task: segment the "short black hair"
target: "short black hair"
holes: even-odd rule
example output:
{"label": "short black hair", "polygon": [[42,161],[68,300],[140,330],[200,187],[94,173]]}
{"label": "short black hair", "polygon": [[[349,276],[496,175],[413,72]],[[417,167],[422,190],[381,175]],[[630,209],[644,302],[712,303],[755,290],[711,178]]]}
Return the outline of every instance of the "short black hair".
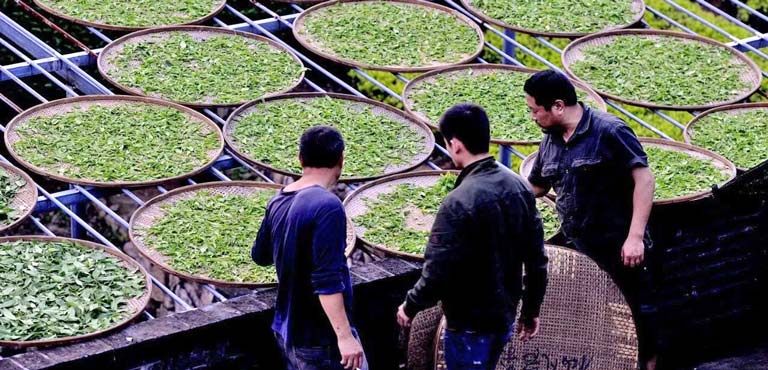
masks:
{"label": "short black hair", "polygon": [[543,106],[548,112],[554,104],[556,100],[562,100],[566,106],[571,106],[577,104],[578,100],[574,86],[566,76],[553,70],[543,70],[532,75],[524,84],[524,90],[527,94],[535,99],[536,105]]}
{"label": "short black hair", "polygon": [[300,139],[300,154],[304,167],[321,168],[333,168],[338,164],[342,157],[345,147],[342,135],[337,129],[329,126],[315,126],[306,130],[302,135]]}
{"label": "short black hair", "polygon": [[489,152],[490,132],[490,125],[488,117],[485,111],[479,106],[473,104],[464,103],[453,106],[443,114],[439,124],[439,129],[446,141],[456,138],[460,140],[471,154],[480,154]]}

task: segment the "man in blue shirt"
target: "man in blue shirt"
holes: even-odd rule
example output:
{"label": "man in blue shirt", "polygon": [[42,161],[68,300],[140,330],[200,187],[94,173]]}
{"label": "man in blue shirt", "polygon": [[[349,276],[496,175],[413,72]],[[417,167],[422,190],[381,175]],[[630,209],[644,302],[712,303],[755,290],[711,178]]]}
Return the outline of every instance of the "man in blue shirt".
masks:
{"label": "man in blue shirt", "polygon": [[327,189],[339,179],[343,164],[344,143],[341,134],[329,126],[316,126],[307,130],[301,137],[299,159],[303,169],[302,177],[286,187],[270,200],[252,251],[252,259],[259,265],[275,264],[278,277],[278,292],[272,328],[286,360],[288,370],[310,370],[367,369],[362,347],[351,323],[352,286],[344,252],[346,237],[346,216],[341,201]]}
{"label": "man in blue shirt", "polygon": [[563,74],[550,70],[535,73],[525,84],[526,101],[533,119],[545,132],[532,170],[528,179],[536,195],[543,196],[553,187],[558,195],[556,205],[562,224],[562,230],[570,245],[589,256],[611,275],[625,296],[632,310],[637,326],[643,369],[655,369],[655,338],[653,320],[654,308],[645,260],[646,250],[652,247],[647,227],[654,194],[655,181],[647,160],[647,156],[633,131],[619,118],[610,114],[594,110],[578,102],[574,86]]}

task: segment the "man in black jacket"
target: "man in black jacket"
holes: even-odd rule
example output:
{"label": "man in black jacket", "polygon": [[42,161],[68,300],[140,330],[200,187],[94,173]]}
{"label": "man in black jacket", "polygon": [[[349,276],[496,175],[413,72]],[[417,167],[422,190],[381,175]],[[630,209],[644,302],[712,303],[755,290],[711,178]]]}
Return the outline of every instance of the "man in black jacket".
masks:
{"label": "man in black jacket", "polygon": [[[399,308],[397,315],[399,325],[408,326],[416,313],[441,301],[447,322],[444,344],[446,363],[449,370],[468,369],[494,369],[504,346],[512,334],[518,302],[522,299],[520,337],[527,339],[536,335],[539,329],[539,313],[546,287],[548,262],[543,245],[543,226],[535,204],[534,195],[521,178],[499,165],[489,153],[490,129],[486,113],[478,105],[460,104],[449,109],[441,119],[440,130],[447,143],[447,148],[456,167],[463,169],[456,182],[455,188],[443,202],[436,216],[425,252],[425,262],[420,280],[408,293],[405,302]],[[523,291],[523,265],[526,272],[525,290]]]}

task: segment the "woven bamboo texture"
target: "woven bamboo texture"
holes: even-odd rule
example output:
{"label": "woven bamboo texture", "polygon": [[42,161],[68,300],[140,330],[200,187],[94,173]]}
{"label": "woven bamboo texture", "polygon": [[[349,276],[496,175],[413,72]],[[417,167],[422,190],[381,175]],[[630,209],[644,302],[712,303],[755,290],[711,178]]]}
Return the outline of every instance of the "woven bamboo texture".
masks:
{"label": "woven bamboo texture", "polygon": [[662,37],[669,37],[681,39],[686,42],[712,45],[726,50],[733,55],[733,61],[746,67],[746,72],[742,73],[741,80],[750,85],[735,97],[728,100],[689,106],[675,106],[646,101],[640,101],[615,95],[609,92],[592,87],[599,94],[613,100],[637,106],[653,109],[682,110],[704,110],[724,105],[736,103],[747,98],[759,89],[762,79],[761,71],[756,63],[738,51],[726,45],[704,37],[679,32],[641,29],[621,30],[604,32],[587,36],[576,40],[569,44],[563,51],[562,60],[565,71],[570,77],[578,80],[590,86],[589,81],[582,80],[570,69],[573,64],[585,58],[584,49],[593,46],[606,45],[611,43],[618,38],[629,35],[655,39]]}
{"label": "woven bamboo texture", "polygon": [[[153,27],[151,26],[129,26],[109,24],[98,22],[89,21],[69,15],[65,13],[47,5],[43,1],[37,0],[33,0],[36,5],[47,12],[57,17],[79,24],[98,28],[106,30],[119,31],[135,31]],[[189,25],[203,23],[213,18],[217,14],[223,10],[226,5],[226,0],[222,0],[215,5],[215,7],[211,9],[209,13],[202,17],[180,24],[178,25]],[[168,26],[176,26],[173,24],[168,24]]]}
{"label": "woven bamboo texture", "polygon": [[[473,0],[461,0],[462,5],[471,13],[484,21],[493,25],[514,31],[537,36],[559,38],[578,38],[589,34],[589,33],[569,31],[563,32],[551,32],[522,27],[517,25],[510,24],[500,20],[491,17],[472,5]],[[628,23],[609,27],[600,31],[601,32],[626,28],[638,23],[642,18],[645,12],[645,4],[643,0],[626,0],[631,3],[631,10],[633,14],[632,21]],[[580,4],[574,2],[574,6],[583,6]]]}
{"label": "woven bamboo texture", "polygon": [[[111,74],[119,68],[110,61],[122,52],[126,45],[148,42],[147,43],[163,41],[175,33],[184,33],[196,40],[203,41],[213,37],[227,36],[232,37],[242,37],[264,43],[277,50],[290,55],[294,62],[303,67],[302,61],[288,49],[272,40],[250,33],[231,30],[217,27],[195,26],[172,26],[147,29],[131,33],[115,40],[106,46],[99,55],[97,62],[98,69],[103,78],[121,90],[129,94],[140,96],[150,96],[139,88],[129,87],[118,82]],[[195,108],[220,107],[233,107],[241,105],[248,101],[244,101],[229,103],[213,103],[214,97],[208,97],[206,102],[173,101],[179,104]],[[299,78],[287,89],[271,92],[270,95],[282,93],[290,91],[297,87],[304,79],[304,71]],[[151,96],[162,99],[172,101],[160,96]]]}
{"label": "woven bamboo texture", "polygon": [[[451,66],[437,69],[421,75],[410,81],[405,87],[402,94],[404,107],[407,112],[425,124],[435,130],[439,129],[438,124],[430,120],[425,114],[414,109],[413,104],[413,91],[423,84],[429,84],[439,77],[462,75],[471,72],[479,75],[493,73],[519,73],[530,75],[540,71],[538,70],[524,67],[496,64],[467,64],[469,65]],[[600,110],[606,112],[608,107],[602,97],[586,85],[578,81],[572,80],[576,88],[587,93],[587,102],[593,103]],[[491,138],[492,143],[508,145],[521,145],[536,144],[540,141],[524,141],[505,138]],[[529,124],[536,125],[532,120]]]}
{"label": "woven bamboo texture", "polygon": [[[211,166],[222,153],[224,145],[224,141],[220,130],[218,126],[202,114],[184,106],[153,98],[115,95],[111,96],[90,95],[56,100],[33,107],[19,114],[7,125],[4,138],[6,146],[12,157],[24,167],[40,175],[63,182],[98,187],[136,187],[156,185],[183,179],[199,174]],[[185,174],[171,177],[141,181],[115,181],[105,182],[88,179],[76,178],[59,175],[50,170],[29,163],[15,151],[13,145],[23,138],[18,134],[18,128],[22,126],[35,117],[46,117],[64,114],[97,105],[107,107],[114,107],[122,105],[127,105],[140,103],[172,108],[181,112],[191,120],[199,124],[207,132],[213,132],[217,134],[220,143],[219,147],[206,153],[208,162]],[[61,163],[59,168],[65,168],[69,164]]]}
{"label": "woven bamboo texture", "polygon": [[[723,184],[731,180],[736,177],[737,170],[734,164],[720,155],[706,149],[687,144],[669,140],[650,138],[640,138],[639,140],[644,147],[650,146],[672,151],[682,152],[695,158],[707,160],[723,173],[728,175],[728,179],[723,182]],[[706,197],[711,194],[711,190],[705,190],[694,194],[664,199],[654,199],[654,205],[674,204],[686,202]],[[523,160],[520,166],[520,172],[521,176],[528,178],[532,170],[538,151],[535,151]]]}
{"label": "woven bamboo texture", "polygon": [[415,67],[399,65],[372,65],[351,59],[338,56],[326,48],[318,41],[312,39],[311,34],[306,30],[305,19],[325,8],[344,3],[350,3],[377,2],[382,0],[333,0],[318,4],[302,12],[295,20],[293,26],[293,34],[297,41],[304,47],[316,54],[331,61],[356,68],[394,72],[424,72],[448,65],[457,65],[467,63],[473,60],[481,54],[484,47],[484,34],[478,25],[467,17],[456,11],[447,7],[430,2],[418,0],[387,0],[387,2],[404,4],[415,7],[428,8],[434,9],[450,15],[455,18],[457,22],[462,23],[473,28],[478,37],[478,44],[474,53],[465,56],[458,61]]}
{"label": "woven bamboo texture", "polygon": [[[706,124],[702,121],[708,116],[715,113],[736,114],[742,113],[746,111],[757,110],[764,110],[768,111],[768,103],[762,102],[764,103],[757,103],[737,104],[719,107],[708,110],[693,118],[686,126],[683,134],[685,142],[692,145],[696,145],[695,135],[696,127]],[[739,170],[744,171],[748,170],[748,168],[744,168],[738,167]],[[766,153],[766,159],[768,159],[768,153]]]}
{"label": "woven bamboo texture", "polygon": [[415,315],[411,322],[411,326],[407,330],[401,328],[405,335],[401,336],[407,340],[404,345],[407,355],[407,370],[430,370],[434,368],[434,353],[436,334],[439,325],[443,316],[443,312],[440,305],[422,311]]}
{"label": "woven bamboo texture", "polygon": [[38,236],[15,236],[0,238],[0,243],[9,243],[19,241],[27,241],[50,242],[59,243],[63,242],[73,243],[86,248],[100,250],[120,260],[122,265],[127,269],[131,271],[137,271],[143,276],[145,283],[145,288],[141,295],[134,298],[126,302],[132,313],[125,319],[105,329],[82,335],[50,339],[30,341],[0,341],[0,347],[18,348],[35,347],[41,347],[68,344],[94,338],[119,329],[129,324],[138,318],[146,308],[149,302],[151,294],[152,284],[150,277],[146,270],[137,262],[123,253],[99,244],[83,240],[58,237]]}
{"label": "woven bamboo texture", "polygon": [[32,214],[36,205],[38,196],[37,186],[30,176],[23,171],[10,164],[4,162],[0,162],[0,171],[4,171],[13,177],[19,178],[25,181],[25,185],[19,189],[17,193],[10,203],[10,207],[19,213],[18,219],[6,225],[0,224],[0,233],[11,229],[22,222]]}
{"label": "woven bamboo texture", "polygon": [[[606,272],[600,269],[596,263],[584,255],[572,250],[554,246],[547,246],[549,281],[540,316],[541,326],[539,334],[528,342],[523,342],[516,337],[511,338],[500,358],[496,370],[529,368],[550,369],[560,369],[633,370],[638,368],[637,357],[637,338],[631,311],[619,289]],[[445,370],[442,335],[445,325],[443,320],[437,333],[434,369]]]}
{"label": "woven bamboo texture", "polygon": [[[367,181],[393,174],[408,171],[417,167],[428,160],[434,148],[435,142],[434,136],[427,126],[415,120],[409,115],[397,109],[385,104],[368,99],[349,95],[330,93],[292,93],[272,96],[246,104],[232,113],[223,129],[226,142],[238,156],[249,162],[281,174],[293,177],[300,177],[299,173],[275,167],[245,153],[243,148],[233,136],[238,123],[244,116],[258,112],[260,107],[275,101],[290,99],[297,101],[329,97],[334,99],[347,101],[351,110],[359,111],[368,110],[377,115],[381,115],[401,123],[406,127],[415,131],[422,137],[423,147],[421,152],[404,165],[390,165],[383,173],[373,176],[342,176],[339,181],[346,182],[358,182]],[[348,137],[344,139],[349,142],[352,138]]]}
{"label": "woven bamboo texture", "polygon": [[[145,230],[150,228],[165,216],[164,206],[172,205],[179,201],[191,198],[201,191],[207,191],[212,194],[221,195],[246,196],[261,191],[276,191],[282,188],[281,185],[250,181],[232,181],[228,182],[218,182],[199,184],[182,187],[156,197],[147,202],[132,215],[129,228],[129,238],[142,255],[167,272],[191,281],[225,287],[246,288],[251,288],[275,286],[275,283],[243,282],[235,282],[216,279],[206,276],[187,273],[176,270],[169,264],[168,257],[153,248],[147,237]],[[256,234],[252,238],[256,240]]]}

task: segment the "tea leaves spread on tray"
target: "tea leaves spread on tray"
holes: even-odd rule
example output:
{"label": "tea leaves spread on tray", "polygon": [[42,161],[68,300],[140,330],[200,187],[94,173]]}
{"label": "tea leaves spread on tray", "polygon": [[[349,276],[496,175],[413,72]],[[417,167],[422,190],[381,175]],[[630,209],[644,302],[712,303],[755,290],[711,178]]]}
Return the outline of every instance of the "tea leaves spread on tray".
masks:
{"label": "tea leaves spread on tray", "polygon": [[709,160],[694,157],[686,153],[646,145],[645,149],[650,167],[656,179],[655,199],[666,199],[693,194],[710,189],[712,185],[720,184],[728,179],[728,175],[719,169]]}
{"label": "tea leaves spread on tray", "polygon": [[122,0],[38,0],[38,2],[58,12],[71,17],[94,23],[126,27],[148,27],[188,23],[204,17],[212,12],[221,4],[221,0]]}
{"label": "tea leaves spread on tray", "polygon": [[690,132],[693,144],[706,148],[726,157],[739,167],[746,168],[751,168],[768,159],[768,107],[759,109],[753,109],[736,112],[715,112],[704,117],[693,126]]}
{"label": "tea leaves spread on tray", "polygon": [[26,181],[22,178],[11,173],[0,167],[0,226],[9,225],[18,219],[20,215],[20,210],[13,205],[13,201],[21,189],[26,185]]}

